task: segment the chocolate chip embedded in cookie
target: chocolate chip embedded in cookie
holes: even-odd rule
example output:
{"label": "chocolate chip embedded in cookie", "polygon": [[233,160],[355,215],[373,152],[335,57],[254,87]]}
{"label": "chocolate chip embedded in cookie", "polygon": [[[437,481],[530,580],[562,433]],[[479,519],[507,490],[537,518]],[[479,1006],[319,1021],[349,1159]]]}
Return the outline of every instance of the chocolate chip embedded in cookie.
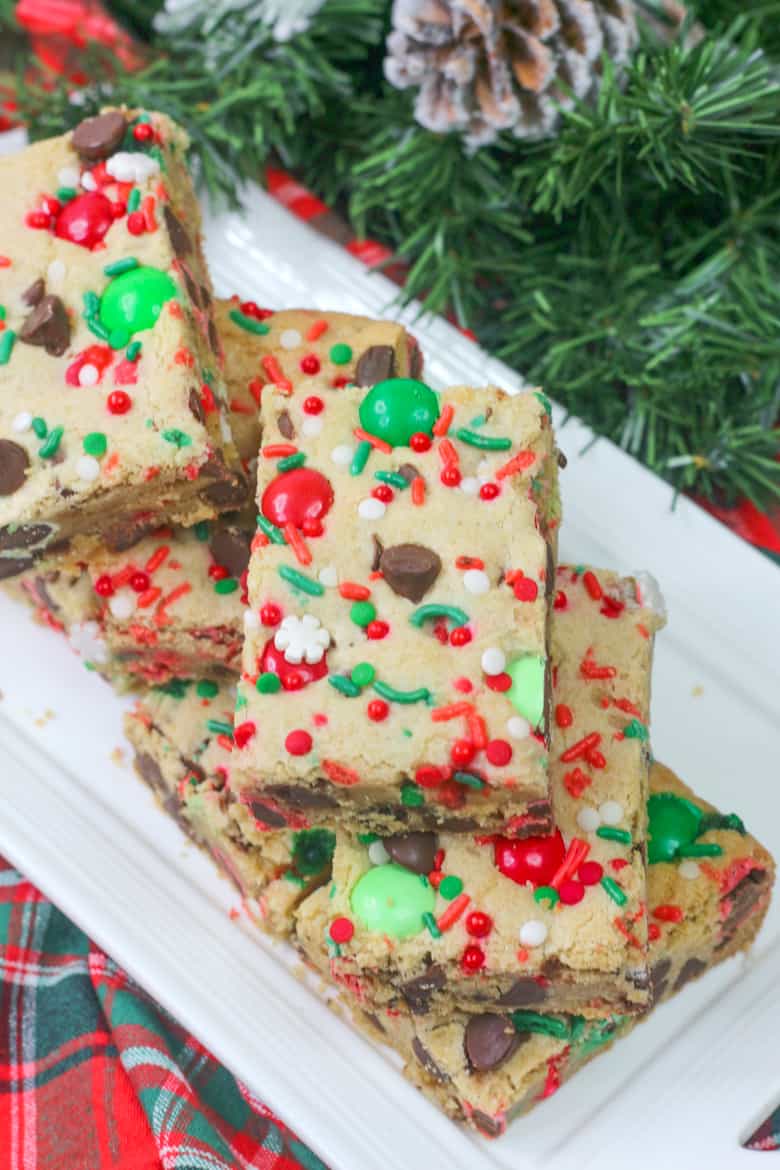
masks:
{"label": "chocolate chip embedded in cookie", "polygon": [[425,832],[413,832],[385,838],[383,843],[387,852],[394,862],[415,873],[428,875],[434,867],[434,861],[437,848],[437,841],[435,833]]}
{"label": "chocolate chip embedded in cookie", "polygon": [[464,1038],[464,1047],[471,1067],[476,1071],[487,1071],[494,1070],[506,1061],[520,1046],[521,1041],[528,1038],[527,1034],[521,1038],[510,1018],[491,1013],[471,1017],[466,1027]]}
{"label": "chocolate chip embedded in cookie", "polygon": [[362,387],[369,387],[395,376],[395,352],[392,346],[386,345],[375,345],[366,350],[358,361],[355,377],[356,384]]}
{"label": "chocolate chip embedded in cookie", "polygon": [[94,161],[105,158],[112,154],[121,143],[127,129],[127,120],[120,111],[110,111],[99,115],[85,119],[75,128],[71,137],[71,145],[84,160]]}
{"label": "chocolate chip embedded in cookie", "polygon": [[188,233],[169,205],[165,204],[163,211],[163,216],[173,250],[178,258],[189,255],[192,251],[192,242]]}
{"label": "chocolate chip embedded in cookie", "polygon": [[70,322],[64,304],[59,297],[52,295],[45,295],[37,302],[19,330],[19,340],[30,345],[43,347],[49,356],[61,356],[68,347],[70,340]]}
{"label": "chocolate chip embedded in cookie", "polygon": [[29,466],[29,458],[25,448],[10,440],[0,439],[0,496],[9,496],[23,486]]}
{"label": "chocolate chip embedded in cookie", "polygon": [[248,533],[237,527],[220,525],[215,527],[209,543],[210,550],[216,562],[228,569],[232,577],[239,579],[243,574],[248,566],[250,553],[250,538]]}
{"label": "chocolate chip embedded in cookie", "polygon": [[438,554],[425,546],[413,543],[406,543],[384,548],[379,563],[379,570],[388,586],[398,595],[418,604],[433,585],[441,572],[442,562]]}

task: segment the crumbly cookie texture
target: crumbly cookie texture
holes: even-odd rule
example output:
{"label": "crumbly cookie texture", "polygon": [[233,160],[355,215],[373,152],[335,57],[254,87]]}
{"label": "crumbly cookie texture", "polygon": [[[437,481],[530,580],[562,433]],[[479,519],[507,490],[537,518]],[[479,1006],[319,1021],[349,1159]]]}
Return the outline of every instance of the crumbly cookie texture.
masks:
{"label": "crumbly cookie texture", "polygon": [[[775,868],[772,857],[744,828],[738,816],[720,814],[659,763],[651,769],[651,796],[648,804],[650,858],[648,888],[651,975],[655,1003],[665,1000],[718,963],[749,948],[763,921],[771,897]],[[509,1119],[553,1094],[566,1079],[632,1028],[638,1017],[616,1014],[589,1021],[578,1015],[547,1016],[531,1010],[475,1015],[453,1012],[446,1020],[414,1017],[408,1012],[390,1013],[364,1005],[353,1010],[355,1021],[384,1043],[395,1047],[405,1059],[405,1072],[418,1087],[453,1118],[464,1120],[489,1137],[502,1133]]]}
{"label": "crumbly cookie texture", "polygon": [[417,832],[384,837],[338,833],[331,888],[302,906],[298,930],[303,946],[312,953],[329,946],[332,977],[360,989],[372,1003],[408,1007],[416,1014],[448,1017],[455,1006],[476,1012],[489,1007],[556,1011],[573,1009],[599,1017],[607,1008],[636,1012],[648,1003],[645,826],[649,757],[648,727],[653,636],[663,617],[646,602],[638,582],[604,571],[561,568],[556,577],[556,605],[552,625],[553,730],[550,757],[550,779],[556,830],[551,836],[518,839],[482,834]]}
{"label": "crumbly cookie texture", "polygon": [[262,822],[265,809],[301,825],[310,815],[381,833],[439,826],[511,830],[518,835],[547,830],[551,822],[546,768],[549,717],[548,604],[554,580],[554,550],[557,521],[556,459],[546,400],[534,392],[511,397],[498,389],[453,388],[439,395],[415,379],[389,378],[366,391],[352,386],[318,404],[292,396],[284,387],[262,399],[263,444],[258,469],[259,528],[250,562],[249,599],[255,628],[248,628],[236,721],[237,753],[231,775],[234,788]]}
{"label": "crumbly cookie texture", "polygon": [[[62,625],[97,619],[107,650],[104,667],[114,678],[160,684],[171,678],[224,677],[239,671],[246,610],[245,577],[251,541],[256,526],[253,510],[182,528],[168,529],[146,537],[125,553],[102,552],[91,557],[86,572],[91,587],[76,591],[71,588],[73,576],[56,564],[39,566],[24,577],[38,606],[46,607]],[[394,366],[404,375],[420,364],[418,347],[401,325],[344,314],[294,310],[276,312],[234,298],[215,302],[215,318],[225,354],[224,374],[231,424],[241,458],[253,478],[260,439],[259,400],[265,382],[265,358],[307,397],[309,390],[325,397],[340,392],[334,382],[371,375],[371,352],[392,353]],[[329,351],[349,340],[352,357],[348,363],[334,364]],[[73,613],[77,597],[90,613]]]}
{"label": "crumbly cookie texture", "polygon": [[290,934],[296,904],[328,877],[335,839],[333,833],[323,828],[262,834],[262,847],[245,809],[232,800],[225,784],[225,767],[230,755],[230,723],[235,697],[233,684],[205,680],[186,682],[175,680],[164,688],[149,690],[125,720],[126,733],[135,751],[135,769],[186,833],[212,855],[219,868],[230,878],[266,930],[278,936]]}
{"label": "crumbly cookie texture", "polygon": [[65,549],[76,560],[101,542],[123,550],[164,520],[190,524],[245,502],[249,492],[227,420],[220,344],[213,318],[211,286],[200,246],[200,217],[185,161],[186,135],[163,114],[114,109],[84,121],[70,134],[31,146],[21,154],[0,159],[0,298],[5,326],[0,334],[0,579],[25,571],[40,556]]}

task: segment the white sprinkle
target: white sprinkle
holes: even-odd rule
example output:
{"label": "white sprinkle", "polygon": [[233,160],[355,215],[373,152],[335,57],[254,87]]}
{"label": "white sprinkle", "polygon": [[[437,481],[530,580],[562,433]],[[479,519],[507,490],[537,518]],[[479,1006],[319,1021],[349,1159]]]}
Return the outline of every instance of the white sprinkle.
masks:
{"label": "white sprinkle", "polygon": [[617,825],[624,819],[624,808],[619,802],[612,800],[608,800],[603,803],[598,810],[602,823],[609,825]]}
{"label": "white sprinkle", "polygon": [[368,852],[369,858],[373,865],[380,865],[385,864],[390,860],[390,856],[381,840],[376,840],[369,845]]}
{"label": "white sprinkle", "polygon": [[498,675],[504,672],[506,664],[506,659],[503,651],[496,647],[490,647],[483,652],[481,659],[481,664],[483,672],[487,675],[492,676]]}
{"label": "white sprinkle", "polygon": [[58,172],[58,187],[74,188],[78,187],[80,178],[80,172],[78,168],[72,167],[63,167]]}
{"label": "white sprinkle", "polygon": [[97,367],[90,363],[86,363],[80,367],[78,375],[79,386],[94,386],[99,382],[100,373]]}
{"label": "white sprinkle", "polygon": [[332,565],[327,565],[320,570],[318,574],[318,579],[320,583],[327,588],[334,588],[338,583],[338,575],[336,567]]}
{"label": "white sprinkle", "polygon": [[296,329],[287,329],[282,332],[279,338],[279,343],[282,348],[288,350],[294,349],[300,346],[302,342],[302,336]]}
{"label": "white sprinkle", "polygon": [[81,177],[81,184],[84,189],[88,191],[95,191],[97,188],[97,183],[90,171],[85,171]]}
{"label": "white sprinkle", "polygon": [[487,593],[490,588],[490,581],[487,575],[484,571],[477,569],[469,569],[463,573],[463,585],[467,592],[476,595]]}
{"label": "white sprinkle", "polygon": [[369,497],[359,502],[358,513],[361,518],[374,520],[383,517],[386,511],[386,505],[380,500],[373,497]]}
{"label": "white sprinkle", "polygon": [[124,620],[130,617],[136,609],[136,596],[130,589],[122,589],[109,599],[108,605],[112,616],[119,620]]}
{"label": "white sprinkle", "polygon": [[100,465],[97,459],[88,455],[83,455],[76,461],[76,472],[79,478],[86,481],[94,481],[100,476]]}
{"label": "white sprinkle", "polygon": [[679,876],[687,880],[693,880],[699,877],[701,872],[700,867],[696,861],[686,859],[679,864],[677,872]]}
{"label": "white sprinkle", "polygon": [[255,631],[260,628],[260,620],[258,614],[254,611],[248,608],[244,613],[243,622],[245,631],[250,632]]}
{"label": "white sprinkle", "polygon": [[21,433],[28,430],[31,426],[33,415],[27,411],[22,411],[15,416],[12,422],[12,428],[14,432]]}
{"label": "white sprinkle", "polygon": [[531,727],[529,722],[521,716],[513,716],[508,720],[506,725],[508,734],[515,739],[523,739],[528,737],[531,732]]}
{"label": "white sprinkle", "polygon": [[538,920],[529,920],[520,928],[519,939],[524,946],[535,947],[542,945],[547,937],[548,931],[546,925],[542,922]]}
{"label": "white sprinkle", "polygon": [[460,482],[459,487],[461,491],[468,495],[472,495],[477,494],[480,485],[478,479],[475,477],[464,477]]}
{"label": "white sprinkle", "polygon": [[65,277],[66,269],[64,262],[59,259],[55,259],[48,265],[47,272],[47,284],[60,287]]}
{"label": "white sprinkle", "polygon": [[108,660],[108,649],[100,634],[100,627],[97,621],[91,620],[86,622],[73,624],[68,631],[68,639],[73,650],[88,662],[102,664]]}
{"label": "white sprinkle", "polygon": [[342,444],[334,448],[331,453],[331,458],[336,464],[343,465],[347,465],[351,463],[354,452],[352,447],[346,444]]}
{"label": "white sprinkle", "polygon": [[585,806],[577,813],[577,823],[582,830],[586,832],[594,832],[599,827],[600,821],[599,813],[593,808],[589,806]]}
{"label": "white sprinkle", "polygon": [[141,185],[160,171],[160,163],[154,158],[140,152],[133,153],[120,151],[109,158],[106,163],[106,171],[115,179],[120,182],[131,182]]}
{"label": "white sprinkle", "polygon": [[306,437],[315,437],[319,435],[323,429],[324,423],[323,419],[318,416],[306,416],[301,425],[301,432]]}

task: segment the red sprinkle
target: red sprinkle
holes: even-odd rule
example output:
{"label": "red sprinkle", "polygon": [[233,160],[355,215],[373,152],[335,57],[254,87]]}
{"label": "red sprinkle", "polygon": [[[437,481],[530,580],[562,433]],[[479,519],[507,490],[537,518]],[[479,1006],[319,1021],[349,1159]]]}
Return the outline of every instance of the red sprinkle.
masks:
{"label": "red sprinkle", "polygon": [[559,589],[556,593],[553,605],[554,609],[558,611],[566,609],[568,604],[567,594],[564,591]]}
{"label": "red sprinkle", "polygon": [[356,427],[353,432],[354,436],[361,442],[367,442],[375,449],[387,454],[392,451],[391,445],[384,440],[363,430],[362,428]]}
{"label": "red sprinkle", "polygon": [[451,927],[462,915],[470,902],[470,896],[464,893],[460,893],[449,905],[438,919],[437,924],[441,931],[445,931]]}
{"label": "red sprinkle", "polygon": [[424,479],[420,476],[416,476],[411,485],[411,494],[413,506],[422,506],[425,501],[425,496],[426,492]]}
{"label": "red sprinkle", "polygon": [[415,781],[420,787],[427,788],[434,788],[439,786],[446,778],[444,772],[439,768],[434,765],[420,765],[415,772]]}
{"label": "red sprinkle", "polygon": [[584,885],[588,886],[597,884],[601,879],[603,875],[603,868],[597,861],[589,860],[582,863],[577,871],[577,875],[579,879]]}
{"label": "red sprinkle", "polygon": [[340,596],[345,599],[361,601],[366,600],[371,596],[371,589],[358,583],[346,581],[341,583],[338,588]]}
{"label": "red sprinkle", "polygon": [[329,323],[324,319],[318,319],[311,325],[306,335],[306,341],[313,342],[319,339],[329,328]]}
{"label": "red sprinkle", "polygon": [[146,222],[143,212],[139,210],[135,210],[127,216],[126,225],[129,232],[138,237],[146,231]]}
{"label": "red sprinkle", "polygon": [[651,912],[653,917],[661,921],[673,923],[681,923],[684,919],[684,912],[680,906],[673,904],[663,904],[655,907]]}
{"label": "red sprinkle", "polygon": [[661,928],[655,923],[649,923],[647,930],[648,941],[653,942],[658,940],[661,936]]}
{"label": "red sprinkle", "polygon": [[564,763],[573,762],[586,756],[591,748],[597,748],[601,742],[601,734],[597,732],[593,732],[578,741],[561,754],[560,759]]}
{"label": "red sprinkle", "polygon": [[153,127],[148,123],[138,123],[133,129],[132,133],[135,140],[139,142],[145,142],[150,140],[154,135]]}
{"label": "red sprinkle", "polygon": [[432,428],[433,434],[438,437],[446,435],[448,431],[454,416],[454,407],[450,404],[445,404],[439,417]]}
{"label": "red sprinkle", "polygon": [[565,728],[571,726],[573,721],[573,717],[571,709],[565,704],[558,704],[555,709],[555,715],[556,723],[559,728]]}
{"label": "red sprinkle", "polygon": [[508,673],[504,672],[496,675],[485,675],[484,682],[489,689],[499,693],[503,693],[509,690],[512,685],[512,681],[511,677]]}
{"label": "red sprinkle", "polygon": [[261,359],[261,364],[270,381],[272,381],[280,390],[289,393],[293,390],[292,384],[284,375],[275,356],[270,354],[266,354]]}
{"label": "red sprinkle", "polygon": [[532,578],[526,577],[521,577],[514,582],[513,589],[515,596],[519,601],[526,602],[532,602],[536,600],[538,596],[538,585]]}
{"label": "red sprinkle", "polygon": [[300,729],[290,731],[285,740],[285,747],[289,754],[296,756],[301,756],[306,754],[311,750],[313,741],[311,736],[307,731]]}
{"label": "red sprinkle", "polygon": [[588,570],[583,574],[582,581],[589,595],[592,599],[597,601],[602,599],[604,595],[601,585],[596,575],[592,571]]}
{"label": "red sprinkle", "polygon": [[521,451],[496,470],[495,475],[499,481],[529,468],[536,461],[536,454],[532,451]]}
{"label": "red sprinkle", "polygon": [[328,759],[323,759],[321,765],[324,772],[332,782],[345,786],[351,786],[360,782],[360,775],[354,770],[336,761]]}
{"label": "red sprinkle", "polygon": [[256,726],[254,722],[250,720],[239,724],[234,729],[234,742],[239,749],[243,748],[256,734]]}

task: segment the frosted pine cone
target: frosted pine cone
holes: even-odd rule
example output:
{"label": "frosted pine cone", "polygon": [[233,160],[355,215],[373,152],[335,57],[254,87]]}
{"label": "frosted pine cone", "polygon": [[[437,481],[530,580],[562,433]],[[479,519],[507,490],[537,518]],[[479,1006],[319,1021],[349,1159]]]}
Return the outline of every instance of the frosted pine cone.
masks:
{"label": "frosted pine cone", "polygon": [[509,130],[519,138],[536,139],[554,133],[562,109],[569,108],[575,98],[586,98],[598,89],[603,52],[619,67],[627,61],[638,41],[633,0],[393,0],[393,29],[386,42],[385,77],[397,88],[419,87],[414,116],[421,125],[435,132],[459,130],[472,148],[491,142],[500,130]]}

